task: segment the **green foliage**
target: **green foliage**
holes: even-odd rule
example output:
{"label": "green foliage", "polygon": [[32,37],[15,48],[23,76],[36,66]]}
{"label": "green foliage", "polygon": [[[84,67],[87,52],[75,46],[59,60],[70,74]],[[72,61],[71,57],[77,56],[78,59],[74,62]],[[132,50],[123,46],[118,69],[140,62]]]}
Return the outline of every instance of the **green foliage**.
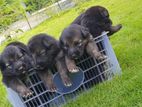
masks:
{"label": "green foliage", "polygon": [[25,10],[26,11],[27,11],[31,13],[43,8],[44,7],[45,7],[53,3],[54,2],[56,1],[53,0],[0,0],[0,33],[8,28],[9,25],[18,20],[22,18],[25,18],[26,16]]}
{"label": "green foliage", "polygon": [[4,6],[6,1],[4,0],[0,0],[0,8]]}
{"label": "green foliage", "polygon": [[31,13],[41,9],[44,7],[45,7],[52,3],[51,0],[24,0],[24,2],[26,6],[26,10]]}
{"label": "green foliage", "polygon": [[0,3],[0,32],[1,32],[6,29],[8,28],[8,26],[22,17],[23,17],[23,11],[20,4],[20,0],[1,0]]}

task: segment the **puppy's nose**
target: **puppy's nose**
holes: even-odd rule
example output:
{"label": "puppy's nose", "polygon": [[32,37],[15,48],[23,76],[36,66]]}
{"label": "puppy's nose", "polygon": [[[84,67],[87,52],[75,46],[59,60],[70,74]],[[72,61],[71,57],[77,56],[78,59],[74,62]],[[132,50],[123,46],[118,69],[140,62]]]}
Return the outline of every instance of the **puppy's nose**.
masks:
{"label": "puppy's nose", "polygon": [[40,68],[40,65],[35,66],[38,68]]}
{"label": "puppy's nose", "polygon": [[76,59],[77,57],[77,55],[76,54],[72,54],[72,58]]}
{"label": "puppy's nose", "polygon": [[74,54],[72,54],[72,57],[76,57],[76,55]]}
{"label": "puppy's nose", "polygon": [[37,69],[41,69],[43,68],[39,65],[37,65],[36,67]]}

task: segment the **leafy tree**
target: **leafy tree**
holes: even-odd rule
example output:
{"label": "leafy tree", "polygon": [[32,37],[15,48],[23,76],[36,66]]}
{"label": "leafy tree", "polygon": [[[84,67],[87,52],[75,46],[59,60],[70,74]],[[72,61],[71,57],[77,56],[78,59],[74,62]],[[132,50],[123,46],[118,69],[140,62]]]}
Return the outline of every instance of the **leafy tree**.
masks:
{"label": "leafy tree", "polygon": [[26,5],[26,10],[30,12],[31,13],[35,11],[40,10],[40,9],[45,7],[51,4],[51,0],[23,0]]}
{"label": "leafy tree", "polygon": [[10,24],[14,22],[20,18],[24,17],[23,16],[22,8],[21,8],[20,4],[20,0],[0,0],[0,32],[4,31],[3,30],[7,29]]}
{"label": "leafy tree", "polygon": [[[18,20],[22,18],[26,18],[26,19],[28,23],[28,20],[26,16],[26,12],[27,11],[31,13],[38,10],[51,4],[60,0],[0,0],[0,33],[6,29],[7,29],[9,25]],[[21,4],[25,4],[26,5],[25,7]],[[24,10],[26,9],[26,11]]]}
{"label": "leafy tree", "polygon": [[22,5],[22,1],[20,0],[1,0],[0,3],[0,32],[1,32],[8,28],[9,25],[18,20],[22,18],[26,18],[26,19],[28,23],[28,20],[26,16],[26,12],[23,6]]}

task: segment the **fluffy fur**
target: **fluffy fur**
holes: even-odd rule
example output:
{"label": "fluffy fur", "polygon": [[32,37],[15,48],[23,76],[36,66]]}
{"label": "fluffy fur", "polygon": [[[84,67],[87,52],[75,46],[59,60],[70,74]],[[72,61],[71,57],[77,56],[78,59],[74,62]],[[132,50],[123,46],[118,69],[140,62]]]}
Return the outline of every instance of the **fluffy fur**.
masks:
{"label": "fluffy fur", "polygon": [[63,30],[63,31],[60,38],[60,45],[63,50],[65,54],[66,58],[65,57],[67,67],[70,72],[77,72],[78,70],[78,69],[75,64],[75,61],[74,60],[80,57],[84,54],[84,50],[85,51],[95,59],[93,60],[99,59],[97,60],[102,60],[106,59],[106,56],[100,53],[96,44],[93,40],[93,38],[91,34],[90,34],[88,29],[82,26],[75,24],[73,24],[71,25]]}
{"label": "fluffy fur", "polygon": [[85,27],[89,29],[89,32],[94,36],[92,37],[96,37],[100,35],[102,35],[100,34],[104,31],[109,31],[108,36],[109,36],[115,33],[121,29],[123,27],[121,26],[123,25],[119,24],[115,26],[112,26],[112,21],[109,16],[109,13],[107,9],[101,6],[93,6],[89,8],[85,11],[85,12],[78,16],[72,23],[73,24],[78,24]]}
{"label": "fluffy fur", "polygon": [[2,78],[3,76],[2,80],[5,85],[10,88],[11,88],[19,94],[24,97],[26,97],[32,94],[32,91],[27,88],[23,83],[21,80],[26,78],[26,75],[31,68],[33,68],[34,64],[34,62],[29,50],[28,50],[27,46],[20,42],[13,42],[9,44],[5,47],[5,48],[3,52],[1,53],[0,58],[0,67],[2,74]]}
{"label": "fluffy fur", "polygon": [[32,38],[30,40],[28,44],[28,46],[34,58],[36,65],[37,70],[39,75],[44,82],[46,86],[47,86],[50,91],[56,91],[56,87],[53,81],[51,70],[54,66],[54,64],[57,68],[57,72],[58,70],[60,74],[64,84],[67,86],[70,86],[71,84],[71,82],[69,78],[66,73],[67,71],[66,65],[65,64],[63,52],[60,49],[58,41],[56,40],[52,37],[46,34],[40,34],[36,35]]}

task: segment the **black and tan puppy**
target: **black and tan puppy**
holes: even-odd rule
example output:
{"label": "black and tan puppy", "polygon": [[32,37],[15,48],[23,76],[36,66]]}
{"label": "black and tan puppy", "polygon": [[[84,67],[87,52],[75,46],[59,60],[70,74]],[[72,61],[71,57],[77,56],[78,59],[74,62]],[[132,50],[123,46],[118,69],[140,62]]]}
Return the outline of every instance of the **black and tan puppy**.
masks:
{"label": "black and tan puppy", "polygon": [[22,81],[21,80],[26,78],[26,75],[29,70],[34,66],[34,63],[31,55],[27,47],[23,43],[19,42],[13,42],[11,43],[5,47],[4,51],[1,53],[0,58],[0,67],[2,74],[2,80],[5,85],[10,88],[11,88],[19,94],[24,97],[26,97],[32,94],[32,91],[26,87]]}
{"label": "black and tan puppy", "polygon": [[50,91],[56,91],[56,86],[54,85],[52,75],[51,70],[55,64],[57,68],[57,69],[59,72],[63,81],[63,82],[66,86],[70,86],[71,84],[71,82],[69,78],[66,73],[67,73],[67,68],[65,64],[63,52],[60,49],[58,43],[55,39],[50,36],[46,34],[39,34],[37,35],[36,35],[29,41],[28,46],[35,60],[37,69],[38,69],[38,73],[41,78]]}
{"label": "black and tan puppy", "polygon": [[75,19],[72,23],[73,24],[78,24],[83,26],[89,29],[89,32],[94,36],[92,37],[96,37],[100,35],[102,35],[100,34],[104,31],[109,31],[108,36],[109,36],[120,30],[123,27],[121,26],[123,25],[119,24],[115,26],[112,26],[112,22],[109,16],[109,13],[107,9],[101,6],[93,6],[89,8],[83,13]]}
{"label": "black and tan puppy", "polygon": [[71,72],[77,72],[78,70],[78,68],[76,67],[74,59],[76,59],[80,57],[84,54],[84,50],[85,51],[90,55],[92,56],[95,61],[95,59],[102,60],[103,60],[107,58],[106,56],[100,53],[97,47],[95,41],[94,43],[93,38],[91,34],[90,34],[88,29],[82,26],[75,24],[73,24],[71,25],[63,30],[63,31],[60,38],[60,45],[66,55],[65,58],[68,70]]}

